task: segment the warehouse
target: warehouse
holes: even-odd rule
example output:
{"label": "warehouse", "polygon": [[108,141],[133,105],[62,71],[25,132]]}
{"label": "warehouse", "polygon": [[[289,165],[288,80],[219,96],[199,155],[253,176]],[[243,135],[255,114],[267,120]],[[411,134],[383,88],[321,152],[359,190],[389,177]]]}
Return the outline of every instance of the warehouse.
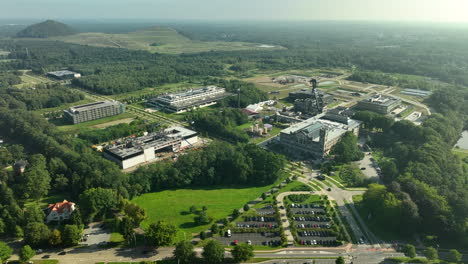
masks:
{"label": "warehouse", "polygon": [[358,135],[361,122],[344,116],[339,118],[335,117],[338,113],[335,112],[329,115],[325,114],[321,114],[306,120],[300,123],[295,124],[288,128],[281,131],[280,136],[280,142],[288,152],[297,156],[319,159],[324,158],[347,131],[351,131],[356,135]]}
{"label": "warehouse", "polygon": [[125,111],[124,105],[117,101],[111,100],[113,101],[106,101],[96,102],[84,105],[74,106],[64,111],[64,116],[70,123],[77,124],[89,121],[107,117],[116,115],[121,114]]}
{"label": "warehouse", "polygon": [[142,164],[157,160],[159,152],[177,152],[192,147],[198,143],[198,139],[197,132],[178,126],[174,126],[156,133],[152,133],[136,138],[130,138],[104,148],[104,157],[118,164],[121,169],[127,169]]}
{"label": "warehouse", "polygon": [[215,104],[220,100],[227,97],[233,95],[226,92],[226,88],[221,88],[214,86],[209,86],[201,88],[177,93],[161,95],[148,101],[148,105],[164,111],[178,113],[186,112],[192,109],[200,108],[208,106]]}

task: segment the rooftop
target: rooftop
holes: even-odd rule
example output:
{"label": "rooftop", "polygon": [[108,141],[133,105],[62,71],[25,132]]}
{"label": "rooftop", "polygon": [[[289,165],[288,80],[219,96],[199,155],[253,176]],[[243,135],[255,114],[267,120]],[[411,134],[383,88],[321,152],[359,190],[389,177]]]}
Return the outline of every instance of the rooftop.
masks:
{"label": "rooftop", "polygon": [[76,204],[72,202],[68,202],[67,200],[63,200],[63,202],[61,202],[53,204],[49,204],[48,209],[51,211],[55,211],[60,214],[61,214],[66,210],[69,212],[71,212],[72,207]]}
{"label": "rooftop", "polygon": [[67,70],[61,70],[63,71],[58,71],[48,72],[47,74],[56,76],[57,77],[61,77],[71,75],[80,74],[78,73]]}
{"label": "rooftop", "polygon": [[224,88],[220,88],[215,86],[209,86],[200,88],[196,89],[193,89],[177,93],[168,94],[159,96],[158,98],[160,99],[171,100],[180,99],[206,93],[212,92],[223,89],[224,91]]}
{"label": "rooftop", "polygon": [[318,136],[319,131],[322,129],[326,129],[328,132],[329,138],[333,138],[342,134],[349,130],[347,129],[358,127],[362,122],[352,119],[348,119],[348,123],[344,124],[339,122],[323,119],[325,116],[325,112],[316,116],[306,120],[300,123],[295,124],[281,131],[281,133],[286,134],[292,134],[301,132],[306,133],[310,137],[314,138]]}
{"label": "rooftop", "polygon": [[361,101],[362,102],[372,103],[373,104],[387,106],[392,104],[399,100],[393,97],[380,94],[375,94],[377,95],[373,95]]}
{"label": "rooftop", "polygon": [[146,149],[153,147],[157,149],[163,148],[169,145],[174,144],[181,141],[185,138],[196,136],[197,132],[178,126],[174,126],[155,133],[151,133],[147,135],[136,138],[131,138],[117,144],[106,147],[106,151],[121,158],[125,158],[140,154]]}
{"label": "rooftop", "polygon": [[119,105],[121,104],[117,101],[111,100],[113,101],[103,101],[91,103],[83,105],[75,106],[69,108],[68,111],[72,113],[76,112],[77,111],[85,111],[99,108],[107,106],[112,106]]}

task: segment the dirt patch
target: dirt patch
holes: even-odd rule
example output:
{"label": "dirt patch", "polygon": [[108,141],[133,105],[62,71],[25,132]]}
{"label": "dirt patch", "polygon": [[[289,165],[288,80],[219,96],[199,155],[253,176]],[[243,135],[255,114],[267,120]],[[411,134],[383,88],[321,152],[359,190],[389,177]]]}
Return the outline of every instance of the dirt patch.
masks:
{"label": "dirt patch", "polygon": [[272,82],[271,77],[265,76],[261,76],[263,77],[257,77],[245,79],[245,81],[252,82],[256,84],[260,84],[262,85],[271,87],[276,88],[282,88],[286,86],[278,83]]}
{"label": "dirt patch", "polygon": [[95,128],[102,129],[103,129],[111,126],[120,124],[125,123],[130,123],[136,119],[133,118],[125,118],[127,119],[123,119],[109,122],[100,124],[91,127]]}

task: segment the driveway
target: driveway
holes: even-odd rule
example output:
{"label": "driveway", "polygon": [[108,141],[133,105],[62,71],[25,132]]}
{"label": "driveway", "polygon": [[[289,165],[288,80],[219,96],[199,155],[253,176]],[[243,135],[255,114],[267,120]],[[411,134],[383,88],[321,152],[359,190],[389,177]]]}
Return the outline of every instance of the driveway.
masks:
{"label": "driveway", "polygon": [[84,235],[87,236],[87,241],[82,242],[82,244],[85,244],[89,246],[94,246],[107,243],[110,239],[111,233],[108,231],[102,228],[102,223],[91,223],[88,228],[84,229]]}
{"label": "driveway", "polygon": [[376,181],[380,181],[380,179],[377,171],[376,168],[371,160],[372,156],[367,152],[366,151],[364,158],[356,163],[358,164],[359,168],[364,168],[366,169],[362,170],[361,171],[366,178],[371,179]]}

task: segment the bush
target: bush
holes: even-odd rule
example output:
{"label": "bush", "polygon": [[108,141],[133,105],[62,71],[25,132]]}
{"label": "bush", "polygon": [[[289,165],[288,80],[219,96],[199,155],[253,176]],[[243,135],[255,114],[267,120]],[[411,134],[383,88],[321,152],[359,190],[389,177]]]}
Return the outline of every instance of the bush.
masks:
{"label": "bush", "polygon": [[312,196],[308,194],[295,194],[293,195],[289,195],[288,197],[291,202],[296,203],[301,203],[307,200]]}
{"label": "bush", "polygon": [[245,212],[249,211],[250,208],[248,204],[245,204],[243,208],[243,209]]}

